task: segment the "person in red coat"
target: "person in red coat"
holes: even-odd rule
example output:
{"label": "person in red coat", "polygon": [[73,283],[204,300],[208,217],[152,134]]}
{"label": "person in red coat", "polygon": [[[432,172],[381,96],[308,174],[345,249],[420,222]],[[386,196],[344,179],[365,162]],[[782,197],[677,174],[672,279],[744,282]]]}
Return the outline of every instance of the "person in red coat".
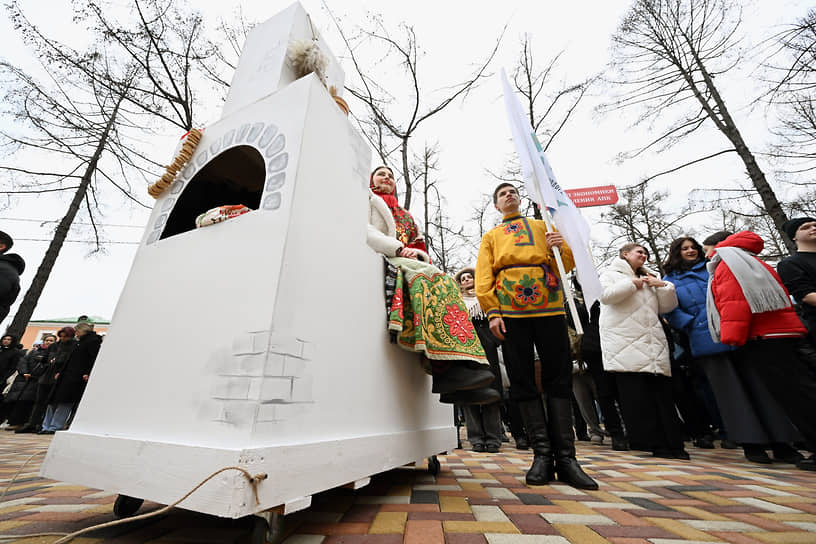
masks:
{"label": "person in red coat", "polygon": [[[742,346],[739,355],[740,363],[750,375],[761,380],[783,408],[788,417],[805,437],[809,449],[816,452],[816,419],[811,415],[816,402],[816,381],[799,358],[796,347],[798,339],[807,332],[794,310],[788,293],[774,269],[755,256],[765,247],[762,238],[753,232],[743,231],[730,236],[717,245],[708,266],[710,276],[707,301],[707,312],[710,332],[715,341],[734,346]],[[816,470],[816,455],[796,463],[801,469]]]}

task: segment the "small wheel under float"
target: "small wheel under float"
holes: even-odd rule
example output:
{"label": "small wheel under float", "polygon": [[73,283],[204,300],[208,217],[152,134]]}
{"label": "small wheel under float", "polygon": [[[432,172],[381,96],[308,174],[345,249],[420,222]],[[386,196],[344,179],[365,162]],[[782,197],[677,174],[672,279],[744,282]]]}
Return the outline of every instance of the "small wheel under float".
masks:
{"label": "small wheel under float", "polygon": [[125,518],[133,516],[139,509],[145,500],[120,494],[115,501],[113,508],[113,511],[116,516],[120,518]]}
{"label": "small wheel under float", "polygon": [[283,540],[283,529],[284,515],[276,512],[262,512],[254,516],[252,531],[250,537],[250,544],[280,544]]}
{"label": "small wheel under float", "polygon": [[428,457],[428,471],[431,475],[436,476],[438,475],[441,469],[441,465],[436,455]]}

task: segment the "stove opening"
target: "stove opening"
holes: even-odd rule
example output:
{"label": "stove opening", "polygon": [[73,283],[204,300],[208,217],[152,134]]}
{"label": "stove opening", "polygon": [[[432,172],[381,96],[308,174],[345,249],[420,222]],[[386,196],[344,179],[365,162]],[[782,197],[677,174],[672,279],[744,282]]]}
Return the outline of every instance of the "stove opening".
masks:
{"label": "stove opening", "polygon": [[195,219],[201,214],[217,206],[242,204],[247,207],[254,210],[258,209],[264,187],[265,175],[264,159],[256,148],[244,145],[231,148],[213,158],[189,181],[176,202],[160,237],[162,239],[195,229]]}

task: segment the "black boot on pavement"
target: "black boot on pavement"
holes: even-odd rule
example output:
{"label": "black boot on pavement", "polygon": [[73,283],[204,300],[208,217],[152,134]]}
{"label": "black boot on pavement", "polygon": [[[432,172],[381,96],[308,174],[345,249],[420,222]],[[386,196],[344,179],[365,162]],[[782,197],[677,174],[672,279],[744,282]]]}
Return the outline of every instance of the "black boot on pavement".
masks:
{"label": "black boot on pavement", "polygon": [[526,474],[526,483],[530,485],[545,485],[554,479],[554,472],[553,455],[543,403],[540,396],[530,400],[518,401],[518,405],[527,434],[534,453],[533,463]]}
{"label": "black boot on pavement", "polygon": [[755,444],[744,444],[743,446],[744,454],[747,460],[755,463],[766,464],[771,464],[772,460],[768,455],[763,445]]}
{"label": "black boot on pavement", "polygon": [[515,445],[516,449],[523,450],[528,450],[530,447],[529,443],[526,437],[520,437],[514,437]]}
{"label": "black boot on pavement", "polygon": [[572,424],[572,416],[570,399],[559,398],[548,396],[547,401],[547,408],[549,428],[555,456],[555,470],[559,481],[580,489],[597,490],[599,485],[582,470],[576,458],[576,454]]}
{"label": "black boot on pavement", "polygon": [[612,449],[616,451],[628,451],[629,447],[626,438],[623,434],[612,434]]}
{"label": "black boot on pavement", "polygon": [[804,458],[796,463],[797,468],[801,470],[816,471],[816,453],[807,458]]}
{"label": "black boot on pavement", "polygon": [[795,464],[804,459],[803,455],[789,444],[783,443],[774,443],[772,445],[773,461]]}

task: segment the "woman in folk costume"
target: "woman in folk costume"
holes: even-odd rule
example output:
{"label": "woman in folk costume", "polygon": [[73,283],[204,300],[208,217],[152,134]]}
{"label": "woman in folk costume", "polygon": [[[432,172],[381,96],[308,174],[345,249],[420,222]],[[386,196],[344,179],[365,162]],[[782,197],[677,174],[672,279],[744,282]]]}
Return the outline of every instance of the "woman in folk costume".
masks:
{"label": "woman in folk costume", "polygon": [[[490,369],[494,376],[491,387],[501,394],[502,388],[498,349],[500,343],[489,330],[489,322],[476,297],[474,281],[475,269],[470,267],[460,270],[454,277],[458,284],[470,318],[490,364]],[[497,453],[500,448],[503,434],[501,420],[501,402],[498,400],[492,403],[483,405],[468,405],[464,407],[468,440],[471,444],[473,451],[482,452]]]}
{"label": "woman in folk costume", "polygon": [[692,238],[682,237],[672,242],[664,269],[666,273],[664,280],[674,283],[679,306],[665,316],[671,326],[687,335],[691,352],[691,364],[702,370],[711,386],[728,438],[741,446],[748,461],[767,464],[773,462],[765,450],[771,447],[775,459],[795,463],[801,456],[788,443],[801,440],[801,436],[788,419],[784,411],[762,382],[749,373],[744,375],[734,356],[734,347],[713,340],[710,333],[706,307],[709,278],[703,247]]}
{"label": "woman in folk costume", "polygon": [[[717,245],[707,267],[710,275],[707,300],[707,314],[710,333],[715,341],[734,346],[742,346],[736,353],[737,367],[742,375],[763,384],[780,404],[790,420],[804,436],[808,449],[816,452],[816,420],[813,416],[813,408],[816,404],[816,381],[797,354],[797,341],[808,332],[793,309],[788,293],[774,269],[756,257],[764,247],[763,239],[751,231],[743,231],[730,236]],[[797,461],[798,468],[816,471],[816,456]]]}
{"label": "woman in folk costume", "polygon": [[395,182],[392,170],[386,166],[379,166],[370,175],[368,246],[385,256],[395,277],[394,292],[389,301],[388,327],[397,342],[402,348],[422,354],[429,364],[433,380],[433,393],[439,393],[441,402],[463,404],[484,404],[499,400],[499,393],[488,387],[494,378],[455,281],[431,264],[424,241],[410,212],[399,206],[396,197]]}
{"label": "woman in folk costume", "polygon": [[671,371],[668,342],[660,320],[660,314],[669,312],[678,305],[673,284],[661,280],[645,267],[649,254],[640,244],[629,243],[620,248],[619,257],[601,275],[602,292],[599,325],[604,370],[614,373],[622,412],[631,446],[635,449],[651,450],[654,456],[675,459],[690,459],[684,448],[682,424],[677,414],[672,397]]}

